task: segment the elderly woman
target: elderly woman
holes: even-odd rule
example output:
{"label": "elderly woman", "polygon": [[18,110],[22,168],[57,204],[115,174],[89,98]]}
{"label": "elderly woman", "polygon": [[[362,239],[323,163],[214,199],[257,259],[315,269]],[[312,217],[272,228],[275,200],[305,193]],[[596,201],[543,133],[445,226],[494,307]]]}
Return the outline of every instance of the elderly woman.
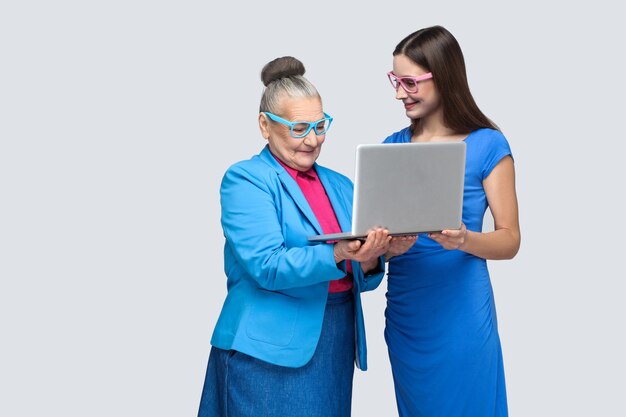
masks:
{"label": "elderly woman", "polygon": [[259,123],[261,134],[269,142],[259,155],[235,164],[227,170],[221,185],[222,225],[225,237],[224,258],[228,293],[211,340],[212,347],[198,416],[315,416],[326,417],[350,415],[354,362],[362,370],[366,370],[366,353],[363,317],[359,292],[376,289],[384,274],[383,254],[388,250],[391,238],[384,229],[371,230],[365,241],[342,241],[335,243],[309,244],[307,236],[350,230],[353,186],[348,178],[316,163],[332,120],[323,110],[321,98],[314,86],[304,76],[304,64],[292,57],[282,57],[267,63],[260,74],[265,87],[260,106]]}

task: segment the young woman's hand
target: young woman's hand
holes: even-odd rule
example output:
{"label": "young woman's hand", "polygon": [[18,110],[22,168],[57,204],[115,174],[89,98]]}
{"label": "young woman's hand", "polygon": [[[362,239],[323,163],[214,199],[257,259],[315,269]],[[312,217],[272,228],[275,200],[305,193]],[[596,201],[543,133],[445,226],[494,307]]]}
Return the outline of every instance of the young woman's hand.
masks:
{"label": "young woman's hand", "polygon": [[437,242],[446,249],[450,250],[459,249],[462,247],[466,240],[467,234],[467,230],[466,226],[462,222],[460,229],[452,230],[444,230],[440,232],[434,233],[430,233],[429,237]]}

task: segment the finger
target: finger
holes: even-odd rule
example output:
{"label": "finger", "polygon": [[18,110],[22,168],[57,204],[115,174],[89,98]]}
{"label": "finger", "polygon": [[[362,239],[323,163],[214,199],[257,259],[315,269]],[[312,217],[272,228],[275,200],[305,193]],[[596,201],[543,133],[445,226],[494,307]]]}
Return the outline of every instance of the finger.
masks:
{"label": "finger", "polygon": [[440,243],[445,240],[444,236],[443,236],[439,233],[432,233],[434,234],[429,234],[429,237],[433,240],[439,243]]}
{"label": "finger", "polygon": [[360,240],[352,240],[354,241],[350,241],[348,245],[350,251],[353,252],[354,252],[358,251],[362,244]]}
{"label": "finger", "polygon": [[342,255],[344,258],[348,258],[351,256],[352,250],[352,245],[353,241],[349,240],[343,240],[336,244],[341,246],[338,246],[341,251]]}
{"label": "finger", "polygon": [[388,230],[386,229],[382,229],[382,228],[377,231],[377,236],[376,247],[378,251],[384,250],[385,252],[388,247],[390,243],[392,238],[389,234]]}
{"label": "finger", "polygon": [[445,230],[444,232],[443,230],[445,236],[452,238],[457,238],[462,237],[465,233],[465,231],[463,230]]}
{"label": "finger", "polygon": [[368,234],[366,242],[367,246],[366,249],[370,248],[374,248],[380,245],[381,234],[381,230],[384,230],[379,228],[376,228],[369,231]]}
{"label": "finger", "polygon": [[377,229],[374,234],[373,247],[377,249],[384,245],[385,239],[385,233],[384,229]]}
{"label": "finger", "polygon": [[395,237],[392,239],[396,240],[403,241],[411,242],[409,241],[416,241],[418,237],[417,235],[405,235],[401,236]]}
{"label": "finger", "polygon": [[404,237],[403,239],[398,241],[398,243],[401,247],[405,248],[406,247],[410,247],[415,244],[416,240],[417,240],[417,236],[412,236],[410,237]]}

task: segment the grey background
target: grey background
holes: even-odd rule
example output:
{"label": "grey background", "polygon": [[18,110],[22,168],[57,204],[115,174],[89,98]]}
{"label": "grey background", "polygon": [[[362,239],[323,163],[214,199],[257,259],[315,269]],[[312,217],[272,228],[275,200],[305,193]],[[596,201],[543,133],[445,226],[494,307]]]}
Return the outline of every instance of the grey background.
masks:
{"label": "grey background", "polygon": [[[480,107],[502,128],[514,151],[523,240],[520,254],[512,261],[490,262],[504,353],[511,416],[624,416],[624,294],[623,167],[624,25],[614,5],[605,0],[574,5],[564,2],[388,2],[374,6],[319,1],[302,4],[274,1],[246,5],[238,2],[164,1],[64,1],[6,1],[0,7],[0,416],[193,416],[196,412],[209,350],[209,339],[225,294],[218,193],[220,179],[228,165],[257,153],[264,144],[255,121],[262,87],[258,74],[267,60],[291,54],[305,62],[308,77],[323,95],[325,110],[336,118],[318,162],[353,177],[354,149],[358,143],[376,143],[408,124],[401,105],[396,102],[384,73],[391,69],[391,52],[398,41],[418,28],[442,23],[457,37],[464,52],[472,91]],[[356,372],[353,403],[354,416],[397,416],[383,334],[385,281],[377,291],[364,295],[369,347],[369,372]]]}

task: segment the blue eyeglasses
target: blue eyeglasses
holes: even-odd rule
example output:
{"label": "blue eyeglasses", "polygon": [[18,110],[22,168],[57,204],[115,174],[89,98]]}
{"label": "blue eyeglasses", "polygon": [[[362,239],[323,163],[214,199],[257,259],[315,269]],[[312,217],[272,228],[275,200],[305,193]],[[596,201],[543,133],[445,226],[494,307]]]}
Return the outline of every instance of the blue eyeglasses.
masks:
{"label": "blue eyeglasses", "polygon": [[333,119],[330,115],[324,113],[325,118],[314,122],[301,121],[291,122],[273,114],[268,112],[262,112],[271,119],[276,122],[289,126],[290,130],[290,135],[295,138],[302,138],[308,135],[312,128],[317,136],[324,135],[327,131],[332,123]]}

